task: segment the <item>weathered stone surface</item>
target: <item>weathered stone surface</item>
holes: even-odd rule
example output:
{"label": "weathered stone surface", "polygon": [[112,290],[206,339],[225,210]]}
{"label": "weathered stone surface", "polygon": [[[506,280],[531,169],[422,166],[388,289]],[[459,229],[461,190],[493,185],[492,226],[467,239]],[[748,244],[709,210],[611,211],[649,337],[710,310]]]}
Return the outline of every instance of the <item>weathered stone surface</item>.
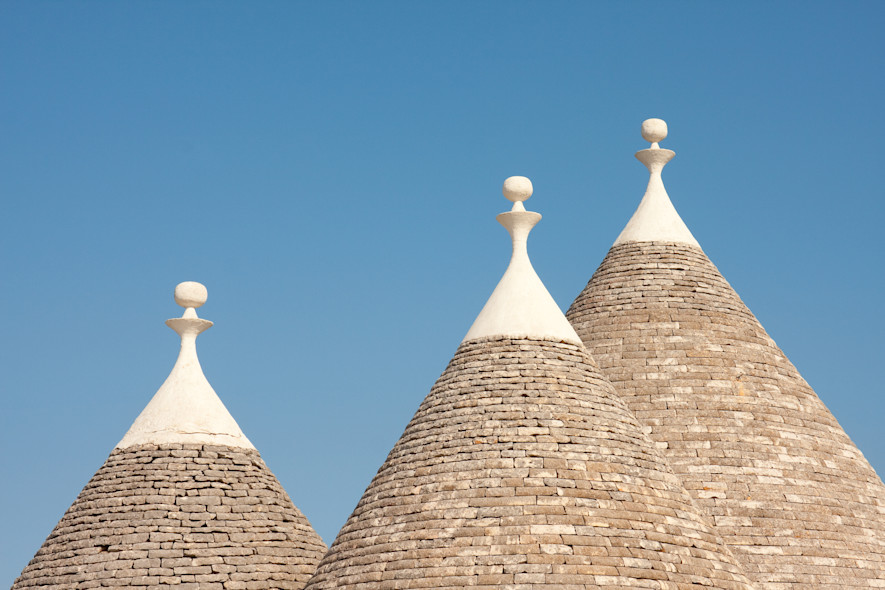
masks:
{"label": "weathered stone surface", "polygon": [[325,545],[296,507],[254,449],[194,444],[164,444],[115,449],[82,491],[13,586],[13,590],[40,587],[75,589],[102,587],[129,587],[224,588],[301,589],[325,552]]}
{"label": "weathered stone surface", "polygon": [[634,242],[614,246],[567,314],[603,372],[649,432],[699,506],[705,511],[752,579],[767,588],[880,587],[885,576],[885,486],[831,414],[699,247],[676,243]]}
{"label": "weathered stone surface", "polygon": [[428,588],[571,588],[628,587],[666,589],[701,584],[717,588],[750,588],[733,556],[691,504],[690,497],[666,465],[635,419],[581,346],[559,342],[498,337],[463,343],[387,458],[306,588],[391,589]]}

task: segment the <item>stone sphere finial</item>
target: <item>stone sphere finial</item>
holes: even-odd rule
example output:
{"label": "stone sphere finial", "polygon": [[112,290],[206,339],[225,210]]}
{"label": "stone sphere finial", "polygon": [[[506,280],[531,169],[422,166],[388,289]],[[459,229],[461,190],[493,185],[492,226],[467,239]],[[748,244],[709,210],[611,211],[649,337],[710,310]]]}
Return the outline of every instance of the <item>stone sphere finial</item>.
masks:
{"label": "stone sphere finial", "polygon": [[179,283],[175,288],[174,293],[175,302],[180,306],[184,308],[197,308],[203,305],[207,301],[208,295],[206,287],[200,283],[191,281]]}
{"label": "stone sphere finial", "polygon": [[647,141],[653,144],[656,144],[666,138],[668,133],[667,123],[664,120],[655,118],[645,120],[642,124],[641,129],[642,137]]}
{"label": "stone sphere finial", "polygon": [[522,202],[530,198],[533,192],[533,187],[531,182],[527,177],[519,176],[513,176],[506,179],[503,185],[503,193],[506,198],[512,202]]}

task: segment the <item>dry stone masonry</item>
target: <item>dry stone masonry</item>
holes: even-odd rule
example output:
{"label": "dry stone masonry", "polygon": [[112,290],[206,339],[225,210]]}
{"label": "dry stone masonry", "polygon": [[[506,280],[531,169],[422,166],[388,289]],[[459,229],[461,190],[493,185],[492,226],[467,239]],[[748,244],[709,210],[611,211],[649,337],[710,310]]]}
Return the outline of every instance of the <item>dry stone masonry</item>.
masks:
{"label": "dry stone masonry", "polygon": [[523,206],[534,190],[526,177],[509,177],[503,188],[513,207],[496,218],[511,234],[511,263],[445,370],[417,411],[329,550],[287,495],[204,377],[196,352],[195,338],[213,324],[195,314],[208,295],[199,283],[181,283],[174,293],[185,314],[166,323],[181,336],[181,352],[170,375],[13,585],[13,589],[130,588],[196,590],[382,590],[435,589],[582,590],[603,588],[765,590],[885,588],[885,487],[865,458],[701,249],[669,200],[660,173],[676,153],[658,146],[667,134],[666,122],[650,118],[641,129],[651,148],[636,153],[651,175],[640,206],[565,317],[531,266],[526,245],[529,232],[542,217]]}
{"label": "dry stone masonry", "polygon": [[175,301],[185,309],[183,316],[165,322],[181,336],[181,351],[172,372],[100,469],[86,485],[13,586],[13,590],[36,588],[79,590],[95,588],[129,588],[193,590],[301,590],[326,550],[324,543],[290,499],[204,377],[196,352],[196,337],[213,323],[197,317],[196,310],[208,299],[204,285],[188,281],[175,287]]}
{"label": "dry stone masonry", "polygon": [[254,449],[194,444],[161,444],[116,449],[88,483],[15,583],[12,589],[41,588],[72,589],[136,587],[217,590],[301,589],[313,572],[326,547]]}
{"label": "dry stone masonry", "polygon": [[734,589],[750,587],[732,555],[691,504],[691,500],[610,385],[601,377],[582,345],[502,336],[464,342],[417,412],[336,539],[307,589],[516,588],[687,588],[693,585]]}
{"label": "dry stone masonry", "polygon": [[601,374],[530,265],[526,249],[527,235],[540,216],[522,206],[533,190],[527,178],[515,177],[505,182],[504,193],[515,205],[497,218],[510,232],[514,251],[508,269],[446,369],[416,413],[322,561],[306,590],[347,589],[478,588],[544,589],[631,588],[671,589],[701,586],[728,589],[750,589],[750,584],[727,547],[693,506],[690,497],[612,387]]}
{"label": "dry stone masonry", "polygon": [[[771,590],[807,588],[885,587],[885,486],[841,427],[690,235],[666,234],[646,224],[636,224],[624,230],[567,315],[603,372],[641,422],[687,488],[756,583]],[[668,198],[662,184],[655,188],[654,172],[644,200]]]}

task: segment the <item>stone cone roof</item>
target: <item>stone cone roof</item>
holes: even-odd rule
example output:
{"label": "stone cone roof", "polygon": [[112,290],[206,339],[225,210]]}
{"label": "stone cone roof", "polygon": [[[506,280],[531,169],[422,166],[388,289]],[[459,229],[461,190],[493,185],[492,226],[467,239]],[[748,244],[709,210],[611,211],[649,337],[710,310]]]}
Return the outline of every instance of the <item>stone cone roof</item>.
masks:
{"label": "stone cone roof", "polygon": [[[733,556],[694,507],[689,496],[579,341],[504,333],[466,339],[418,409],[332,545],[306,589],[514,588],[557,589],[613,587],[674,588],[697,584],[717,588],[751,588]],[[496,306],[516,301],[515,310],[529,309],[500,291],[510,283],[502,280]],[[512,230],[515,257],[526,235]],[[496,329],[507,331],[504,315],[496,313]],[[525,323],[516,317],[513,330],[521,331]],[[514,208],[524,219],[537,215]]]}
{"label": "stone cone roof", "polygon": [[335,540],[306,589],[501,588],[674,587],[696,583],[718,588],[750,588],[731,554],[692,505],[688,495],[581,345],[533,339],[493,337],[463,343],[416,413]]}
{"label": "stone cone roof", "polygon": [[105,587],[174,587],[178,589],[225,590],[257,588],[302,589],[325,551],[325,546],[254,449],[206,445],[169,443],[116,449],[87,484],[16,581],[12,590],[43,587],[78,589]]}
{"label": "stone cone roof", "polygon": [[[182,352],[169,378],[114,451],[83,489],[15,583],[12,590],[44,587],[71,589],[141,587],[203,590],[302,589],[327,548],[233,420],[201,372],[194,345],[196,334],[212,324],[196,317],[194,309],[203,303],[190,304],[183,317],[166,322],[182,335]],[[201,408],[207,413],[191,416],[184,409],[193,412]]]}
{"label": "stone cone roof", "polygon": [[693,240],[657,241],[653,233],[640,240],[619,239],[566,314],[604,374],[649,432],[695,500],[710,518],[754,582],[771,589],[821,587],[883,587],[885,578],[885,487],[868,462],[710,260]]}

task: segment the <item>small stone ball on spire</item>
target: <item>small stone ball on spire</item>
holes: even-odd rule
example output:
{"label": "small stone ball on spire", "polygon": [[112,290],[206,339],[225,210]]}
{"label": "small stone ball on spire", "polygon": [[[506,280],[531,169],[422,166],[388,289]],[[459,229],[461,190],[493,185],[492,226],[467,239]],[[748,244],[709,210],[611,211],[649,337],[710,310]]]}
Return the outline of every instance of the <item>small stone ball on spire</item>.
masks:
{"label": "small stone ball on spire", "polygon": [[207,301],[208,295],[206,287],[200,283],[191,281],[179,283],[175,288],[174,293],[175,302],[180,306],[184,308],[197,308],[203,305]]}
{"label": "small stone ball on spire", "polygon": [[527,178],[522,176],[513,176],[506,179],[503,185],[503,194],[510,201],[515,203],[524,201],[531,197],[533,190],[532,182]]}
{"label": "small stone ball on spire", "polygon": [[642,137],[649,142],[655,144],[661,141],[667,137],[668,131],[667,125],[664,120],[655,118],[645,120],[642,124],[641,129]]}

